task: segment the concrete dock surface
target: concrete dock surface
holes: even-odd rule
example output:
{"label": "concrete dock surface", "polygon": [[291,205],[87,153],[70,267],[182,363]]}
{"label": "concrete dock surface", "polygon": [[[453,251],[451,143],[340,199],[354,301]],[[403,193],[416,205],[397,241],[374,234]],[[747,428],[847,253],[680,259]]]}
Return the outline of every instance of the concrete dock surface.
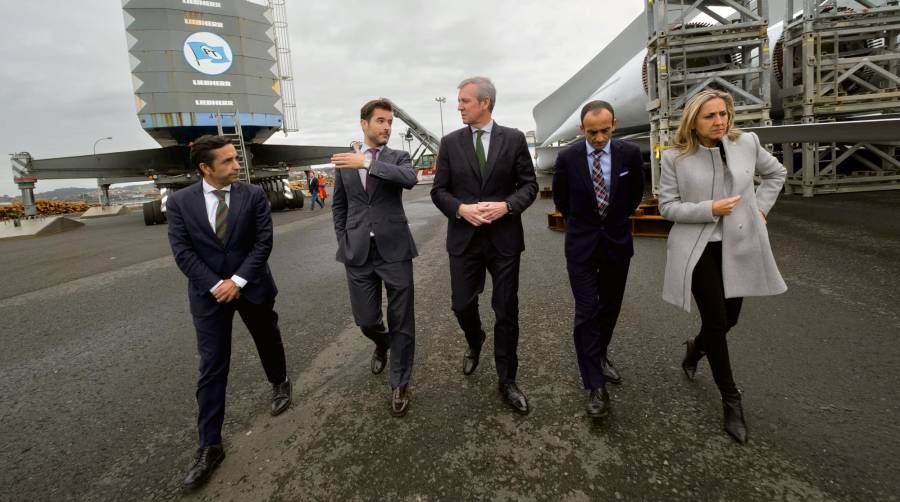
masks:
{"label": "concrete dock surface", "polygon": [[[573,307],[563,256],[563,235],[545,228],[551,201],[539,199],[525,214],[526,243],[520,284],[520,386],[533,405],[530,416],[514,415],[497,393],[491,342],[486,344],[479,369],[469,378],[460,373],[465,342],[450,308],[444,217],[432,205],[425,185],[406,193],[406,209],[420,254],[415,261],[417,349],[409,414],[401,420],[390,417],[387,372],[374,376],[368,368],[372,347],[353,324],[343,266],[334,260],[336,245],[329,209],[275,213],[275,245],[270,263],[280,291],[276,304],[294,386],[293,407],[278,418],[267,415],[270,389],[244,326],[236,321],[224,434],[227,457],[206,487],[184,498],[191,500],[429,501],[750,500],[898,500],[900,486],[900,191],[815,197],[782,196],[768,219],[774,253],[789,289],[783,296],[745,299],[740,322],[728,336],[736,380],[742,389],[751,441],[745,447],[734,443],[722,430],[722,407],[705,360],[692,383],[680,370],[684,339],[697,333],[700,318],[661,301],[665,239],[637,238],[626,295],[609,356],[623,373],[623,385],[610,387],[614,412],[601,423],[585,417],[586,392],[580,386],[571,332]],[[0,242],[0,500],[181,500],[180,486],[197,444],[194,390],[198,361],[184,278],[172,260],[164,226],[145,227],[139,213],[88,221],[82,230],[35,239]],[[480,305],[485,326],[492,326],[489,280]]]}

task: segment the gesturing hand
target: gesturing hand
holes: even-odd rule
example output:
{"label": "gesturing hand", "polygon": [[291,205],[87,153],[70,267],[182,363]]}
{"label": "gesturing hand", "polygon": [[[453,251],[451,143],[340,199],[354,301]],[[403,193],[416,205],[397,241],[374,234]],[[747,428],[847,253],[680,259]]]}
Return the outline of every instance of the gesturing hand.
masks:
{"label": "gesturing hand", "polygon": [[713,215],[718,216],[730,215],[742,197],[738,195],[736,196],[720,199],[713,202],[712,211]]}
{"label": "gesturing hand", "polygon": [[338,153],[331,156],[331,161],[335,166],[336,168],[351,169],[360,169],[364,167],[365,155],[362,153]]}

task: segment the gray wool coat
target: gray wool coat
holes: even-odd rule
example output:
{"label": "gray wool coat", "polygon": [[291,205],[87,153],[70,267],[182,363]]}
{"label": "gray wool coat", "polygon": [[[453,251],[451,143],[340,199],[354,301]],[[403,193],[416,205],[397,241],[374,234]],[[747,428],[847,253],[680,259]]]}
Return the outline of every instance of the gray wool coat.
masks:
{"label": "gray wool coat", "polygon": [[[676,149],[663,151],[660,180],[659,207],[662,217],[674,222],[668,237],[663,299],[690,312],[692,272],[720,218],[722,222],[723,283],[726,298],[775,295],[785,292],[787,288],[777,267],[770,245],[765,221],[761,213],[768,214],[774,204],[785,181],[786,170],[769,152],[762,148],[756,134],[744,132],[734,141],[722,138],[728,165],[722,162],[718,148],[708,148],[700,145],[695,152],[680,156]],[[735,195],[742,197],[730,216],[716,216],[712,214],[713,200]],[[753,172],[760,176],[761,183],[754,192]],[[722,176],[727,168],[728,176]]]}

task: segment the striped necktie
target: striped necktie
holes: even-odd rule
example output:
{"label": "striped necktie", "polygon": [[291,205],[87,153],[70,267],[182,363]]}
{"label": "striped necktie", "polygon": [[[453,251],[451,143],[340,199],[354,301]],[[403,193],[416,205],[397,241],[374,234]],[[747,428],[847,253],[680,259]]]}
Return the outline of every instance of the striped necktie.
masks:
{"label": "striped necktie", "polygon": [[217,197],[218,201],[215,216],[215,232],[217,236],[224,245],[225,239],[227,227],[228,206],[225,197],[227,192],[223,190],[214,190],[212,193]]}
{"label": "striped necktie", "polygon": [[609,203],[609,191],[602,173],[600,158],[604,152],[603,150],[595,149],[591,154],[593,158],[592,165],[592,180],[597,200],[598,213],[601,218],[605,218]]}

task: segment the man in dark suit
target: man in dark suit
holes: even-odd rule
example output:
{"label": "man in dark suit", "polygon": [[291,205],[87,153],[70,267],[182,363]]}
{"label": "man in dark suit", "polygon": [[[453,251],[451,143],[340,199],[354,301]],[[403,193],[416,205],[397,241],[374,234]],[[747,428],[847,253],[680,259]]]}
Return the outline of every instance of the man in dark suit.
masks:
{"label": "man in dark suit", "polygon": [[254,341],[267,377],[273,388],[270,412],[273,416],[284,412],[291,403],[291,384],[286,371],[285,355],[278,324],[278,317],[273,308],[277,290],[267,262],[273,242],[271,213],[264,191],[258,186],[238,182],[239,166],[235,147],[226,138],[206,135],[192,143],[190,158],[203,180],[170,196],[167,203],[168,235],[176,263],[188,279],[189,304],[196,332],[200,364],[196,396],[199,408],[198,425],[200,444],[196,458],[183,483],[184,490],[191,490],[205,483],[224,457],[221,434],[225,408],[226,386],[230,363],[232,322],[235,311],[239,313]]}
{"label": "man in dark suit", "polygon": [[493,288],[492,305],[496,319],[494,330],[494,353],[500,393],[516,411],[524,414],[529,412],[528,400],[516,383],[518,362],[517,351],[519,334],[518,317],[519,257],[525,246],[520,214],[534,202],[538,189],[533,165],[523,133],[518,130],[501,126],[493,121],[492,113],[496,100],[496,91],[491,81],[483,76],[463,80],[459,85],[458,109],[466,126],[442,138],[431,195],[434,203],[448,217],[447,244],[450,263],[452,307],[469,345],[463,359],[463,374],[470,375],[476,369],[485,338],[478,307],[478,295],[483,291],[486,271],[491,274]]}
{"label": "man in dark suit", "polygon": [[581,111],[581,130],[585,139],[569,146],[558,154],[553,181],[554,203],[566,221],[565,253],[569,278],[575,302],[574,338],[577,358],[584,388],[591,391],[586,411],[590,417],[599,418],[608,414],[610,404],[606,383],[621,383],[621,376],[608,358],[608,348],[621,306],[633,245],[629,218],[643,197],[642,159],[638,146],[610,137],[617,126],[612,105],[603,101],[591,101]]}
{"label": "man in dark suit", "polygon": [[[337,260],[345,264],[354,319],[361,331],[376,344],[371,361],[371,372],[377,375],[385,368],[388,349],[390,354],[391,415],[403,417],[409,409],[408,388],[413,364],[415,344],[414,293],[412,262],[417,252],[402,204],[403,189],[412,189],[418,181],[408,153],[388,148],[393,118],[393,107],[386,98],[368,101],[361,109],[360,124],[364,134],[363,151],[355,144],[353,153],[337,153],[331,158],[336,168],[333,209],[333,220],[338,243]],[[388,305],[388,328],[382,318],[382,283],[387,291]]]}

